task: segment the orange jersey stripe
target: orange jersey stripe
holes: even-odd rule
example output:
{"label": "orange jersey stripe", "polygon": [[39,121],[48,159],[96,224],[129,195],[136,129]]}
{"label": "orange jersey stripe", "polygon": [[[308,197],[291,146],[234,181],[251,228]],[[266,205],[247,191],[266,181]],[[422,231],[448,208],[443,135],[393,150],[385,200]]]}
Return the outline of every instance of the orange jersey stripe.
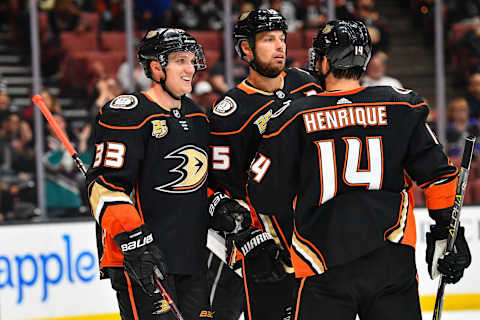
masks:
{"label": "orange jersey stripe", "polygon": [[304,110],[296,114],[291,118],[287,121],[285,123],[282,127],[275,132],[267,135],[263,135],[263,138],[267,139],[277,135],[281,133],[287,126],[299,116],[305,113],[307,113],[324,110],[329,109],[336,109],[348,106],[352,106],[383,105],[387,104],[390,105],[404,105],[409,107],[414,108],[426,105],[425,103],[421,103],[416,105],[412,105],[406,102],[376,102],[372,103],[358,103],[344,104],[332,106],[321,107],[313,109]]}
{"label": "orange jersey stripe", "polygon": [[302,292],[306,278],[305,277],[301,280],[297,295],[296,309],[295,314],[294,320],[297,320],[298,318],[299,311],[300,307],[300,301]]}
{"label": "orange jersey stripe", "polygon": [[245,261],[246,260],[242,259],[242,269],[244,286],[246,299],[247,307],[248,319],[252,319],[251,310],[250,304],[248,287],[246,277],[247,277],[245,269]]}
{"label": "orange jersey stripe", "polygon": [[413,188],[412,186],[408,191],[409,204],[407,214],[407,219],[403,237],[400,243],[412,246],[415,250],[416,246],[416,227],[415,216],[413,211],[414,207],[414,203]]}
{"label": "orange jersey stripe", "polygon": [[230,135],[240,133],[248,124],[258,113],[274,102],[274,100],[271,100],[265,104],[258,109],[257,110],[257,111],[253,113],[243,125],[238,130],[226,132],[217,132],[211,131],[210,133],[214,135]]}
{"label": "orange jersey stripe", "polygon": [[419,187],[424,189],[429,185],[443,178],[446,178],[454,176],[458,174],[458,169],[453,173],[448,174],[438,177],[437,177],[434,179],[424,183],[420,185],[419,186]]}
{"label": "orange jersey stripe", "polygon": [[130,302],[130,304],[132,308],[132,312],[135,320],[138,320],[138,314],[133,294],[133,290],[132,286],[131,281],[127,273],[124,271],[125,278],[126,278],[129,296]]}
{"label": "orange jersey stripe", "polygon": [[107,182],[101,174],[99,177],[102,182],[106,185],[114,189],[122,191],[126,191],[125,190],[123,187],[119,187]]}
{"label": "orange jersey stripe", "polygon": [[456,188],[458,177],[446,183],[437,185],[433,184],[424,190],[427,208],[435,210],[447,208],[453,206],[455,200]]}
{"label": "orange jersey stripe", "polygon": [[168,114],[154,114],[144,119],[139,125],[133,126],[117,126],[109,125],[99,120],[98,123],[98,124],[102,126],[110,129],[121,130],[133,130],[141,128],[146,123],[151,119],[157,117],[170,117],[170,115]]}
{"label": "orange jersey stripe", "polygon": [[317,84],[313,82],[309,83],[308,83],[291,91],[290,90],[290,94],[293,94],[309,86],[315,86],[320,89],[323,90],[323,88]]}

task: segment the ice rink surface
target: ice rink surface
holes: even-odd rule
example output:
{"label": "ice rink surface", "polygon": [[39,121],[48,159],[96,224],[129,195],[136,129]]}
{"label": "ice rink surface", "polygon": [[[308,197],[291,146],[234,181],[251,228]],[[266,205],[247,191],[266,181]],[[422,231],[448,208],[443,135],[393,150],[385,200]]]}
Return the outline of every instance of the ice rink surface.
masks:
{"label": "ice rink surface", "polygon": [[[474,311],[453,311],[443,312],[441,318],[441,320],[480,320],[480,310],[476,310]],[[423,320],[428,320],[432,319],[432,312],[424,312],[426,313],[422,313],[422,316]]]}

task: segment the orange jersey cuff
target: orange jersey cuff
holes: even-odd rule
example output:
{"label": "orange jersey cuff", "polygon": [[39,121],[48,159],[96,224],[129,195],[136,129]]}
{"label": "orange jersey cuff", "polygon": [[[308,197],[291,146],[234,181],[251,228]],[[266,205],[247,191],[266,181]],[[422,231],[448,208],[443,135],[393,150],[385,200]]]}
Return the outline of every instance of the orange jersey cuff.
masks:
{"label": "orange jersey cuff", "polygon": [[129,204],[117,204],[108,206],[105,211],[101,222],[102,228],[108,231],[113,237],[122,232],[129,231],[139,227],[143,224],[139,214],[133,205]]}
{"label": "orange jersey cuff", "polygon": [[437,185],[433,184],[424,190],[426,201],[426,205],[428,209],[436,210],[440,209],[444,209],[453,206],[455,198],[457,181],[458,177],[446,183]]}

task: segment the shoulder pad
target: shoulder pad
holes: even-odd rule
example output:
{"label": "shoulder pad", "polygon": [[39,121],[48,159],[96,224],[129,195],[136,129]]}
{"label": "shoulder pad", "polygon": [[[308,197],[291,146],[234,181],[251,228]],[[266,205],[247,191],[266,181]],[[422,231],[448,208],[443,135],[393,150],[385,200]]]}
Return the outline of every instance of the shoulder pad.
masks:
{"label": "shoulder pad", "polygon": [[151,102],[141,94],[133,93],[135,94],[129,94],[121,95],[106,103],[101,110],[98,121],[102,125],[107,125],[119,127],[137,127],[142,124],[146,117],[152,114],[150,106]]}
{"label": "shoulder pad", "polygon": [[293,67],[295,68],[290,68],[286,70],[286,75],[290,78],[294,79],[298,81],[312,82],[316,82],[315,78],[312,74],[305,70],[299,68]]}

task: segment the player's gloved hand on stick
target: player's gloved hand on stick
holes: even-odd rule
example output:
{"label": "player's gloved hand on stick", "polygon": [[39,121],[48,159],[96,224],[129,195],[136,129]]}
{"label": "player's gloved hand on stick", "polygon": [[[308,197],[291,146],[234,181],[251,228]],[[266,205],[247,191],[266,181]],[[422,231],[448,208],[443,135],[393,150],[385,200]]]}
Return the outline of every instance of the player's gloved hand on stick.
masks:
{"label": "player's gloved hand on stick", "polygon": [[284,266],[291,266],[290,254],[277,245],[271,235],[267,232],[262,232],[260,229],[250,228],[232,236],[235,247],[244,255],[245,263],[249,269],[250,278],[255,282],[272,282],[279,281],[288,275]]}
{"label": "player's gloved hand on stick", "polygon": [[430,276],[433,279],[437,277],[440,273],[444,276],[446,283],[456,283],[463,277],[464,271],[471,263],[471,256],[469,248],[464,235],[464,227],[459,227],[456,238],[453,252],[445,253],[447,244],[447,239],[449,236],[448,225],[438,223],[435,225],[430,225],[430,231],[426,235],[427,246],[426,255],[426,259]]}
{"label": "player's gloved hand on stick", "polygon": [[164,256],[160,249],[154,243],[153,235],[149,230],[145,224],[135,229],[117,234],[114,238],[115,243],[120,247],[124,257],[124,267],[127,274],[139,284],[146,294],[152,296],[158,291],[154,280],[155,268],[159,270],[161,274],[157,274],[161,281],[165,279],[167,271],[167,267]]}
{"label": "player's gloved hand on stick", "polygon": [[215,192],[209,199],[209,212],[211,216],[211,228],[218,231],[222,231],[226,233],[236,233],[242,230],[249,228],[251,224],[250,212],[236,200],[232,199],[227,195],[221,192]]}

